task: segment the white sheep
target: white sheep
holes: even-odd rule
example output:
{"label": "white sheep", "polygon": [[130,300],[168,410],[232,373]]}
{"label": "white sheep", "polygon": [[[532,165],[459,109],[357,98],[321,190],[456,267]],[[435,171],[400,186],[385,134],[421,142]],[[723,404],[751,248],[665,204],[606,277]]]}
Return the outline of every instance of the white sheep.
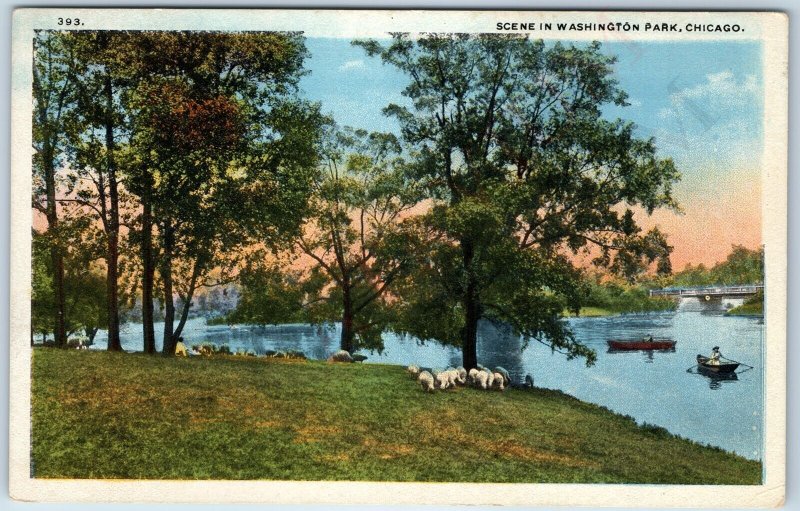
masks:
{"label": "white sheep", "polygon": [[411,376],[416,378],[420,373],[421,372],[419,367],[415,365],[409,365],[406,370]]}
{"label": "white sheep", "polygon": [[449,374],[445,371],[436,374],[435,376],[437,388],[443,389],[447,389],[449,386],[449,379],[450,381]]}
{"label": "white sheep", "polygon": [[504,384],[505,380],[503,374],[499,372],[495,372],[492,376],[493,376],[493,383],[492,388],[496,388],[502,392],[505,388]]}
{"label": "white sheep", "polygon": [[458,374],[458,380],[459,384],[463,385],[466,384],[467,373],[464,367],[460,366],[456,369],[456,370]]}
{"label": "white sheep", "polygon": [[423,390],[427,392],[433,392],[435,388],[434,383],[434,378],[432,374],[427,371],[421,371],[418,376],[417,380],[421,385]]}
{"label": "white sheep", "polygon": [[490,389],[493,387],[495,378],[493,373],[489,370],[487,369],[483,369],[485,370],[481,371],[487,374],[486,384],[486,388]]}
{"label": "white sheep", "polygon": [[446,371],[447,376],[448,374],[448,379],[449,387],[454,387],[461,382],[459,374],[457,370],[453,369]]}
{"label": "white sheep", "polygon": [[504,380],[504,386],[508,387],[510,385],[511,381],[509,373],[505,368],[497,366],[494,370],[495,373],[500,373],[502,376]]}
{"label": "white sheep", "polygon": [[468,378],[470,385],[475,386],[477,385],[477,378],[479,372],[480,372],[477,368],[473,368],[469,370],[468,374]]}
{"label": "white sheep", "polygon": [[474,378],[474,384],[475,386],[485,390],[490,386],[488,380],[490,373],[483,371],[476,371]]}

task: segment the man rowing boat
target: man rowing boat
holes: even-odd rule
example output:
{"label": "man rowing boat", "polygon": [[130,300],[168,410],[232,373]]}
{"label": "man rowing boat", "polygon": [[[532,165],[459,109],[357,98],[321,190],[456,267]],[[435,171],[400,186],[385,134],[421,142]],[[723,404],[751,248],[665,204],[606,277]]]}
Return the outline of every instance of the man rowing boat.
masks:
{"label": "man rowing boat", "polygon": [[710,365],[720,365],[721,354],[720,351],[719,346],[715,346],[712,350],[711,355],[707,363]]}

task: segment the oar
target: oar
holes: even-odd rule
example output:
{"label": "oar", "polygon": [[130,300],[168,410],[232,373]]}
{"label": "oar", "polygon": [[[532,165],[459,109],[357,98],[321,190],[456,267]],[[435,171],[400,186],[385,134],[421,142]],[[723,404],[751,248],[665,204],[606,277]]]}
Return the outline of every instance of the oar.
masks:
{"label": "oar", "polygon": [[722,359],[726,360],[726,361],[739,364],[739,365],[747,367],[751,369],[754,369],[754,367],[747,364],[742,363],[728,358],[726,357],[719,357]]}

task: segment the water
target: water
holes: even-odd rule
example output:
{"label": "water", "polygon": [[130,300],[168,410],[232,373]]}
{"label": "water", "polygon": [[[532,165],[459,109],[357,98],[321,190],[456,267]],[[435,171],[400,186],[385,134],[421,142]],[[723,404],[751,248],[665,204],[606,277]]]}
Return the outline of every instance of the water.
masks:
{"label": "water", "polygon": [[[478,351],[479,361],[489,367],[504,366],[518,382],[528,373],[533,375],[536,386],[561,390],[582,400],[602,405],[616,412],[632,416],[640,423],[646,422],[664,427],[671,432],[702,443],[718,446],[751,459],[761,459],[763,444],[763,322],[756,318],[726,317],[720,313],[688,309],[686,311],[596,318],[574,318],[567,320],[579,340],[598,351],[596,364],[588,369],[581,359],[570,360],[534,340],[523,351],[521,339],[508,329],[483,322],[479,330]],[[183,334],[189,345],[204,342],[228,345],[233,351],[248,350],[261,354],[269,350],[298,350],[315,359],[323,359],[338,349],[339,328],[320,328],[308,325],[254,326],[207,326],[203,318],[188,321]],[[368,363],[413,364],[432,368],[461,365],[461,350],[386,333],[384,352],[369,354]],[[708,355],[713,346],[720,346],[722,354],[755,367],[751,370],[740,369],[734,379],[711,378],[696,372],[695,356],[699,353]],[[649,335],[677,340],[676,350],[667,352],[607,352],[606,339],[640,338]],[[123,349],[141,351],[141,324],[128,324],[121,333]],[[93,349],[105,349],[105,339],[100,333]],[[157,347],[162,344],[157,323]]]}

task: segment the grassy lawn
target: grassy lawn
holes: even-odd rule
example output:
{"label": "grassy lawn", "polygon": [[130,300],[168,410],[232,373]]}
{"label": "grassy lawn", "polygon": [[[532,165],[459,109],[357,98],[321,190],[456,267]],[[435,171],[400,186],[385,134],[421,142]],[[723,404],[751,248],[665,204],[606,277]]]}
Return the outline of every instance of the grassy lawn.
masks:
{"label": "grassy lawn", "polygon": [[426,395],[401,367],[233,357],[179,359],[131,354],[36,348],[33,355],[32,451],[35,478],[250,479],[526,482],[605,482],[719,484],[760,484],[762,464],[676,437],[662,429],[637,426],[633,420],[554,391],[540,389],[491,392],[463,388]]}

